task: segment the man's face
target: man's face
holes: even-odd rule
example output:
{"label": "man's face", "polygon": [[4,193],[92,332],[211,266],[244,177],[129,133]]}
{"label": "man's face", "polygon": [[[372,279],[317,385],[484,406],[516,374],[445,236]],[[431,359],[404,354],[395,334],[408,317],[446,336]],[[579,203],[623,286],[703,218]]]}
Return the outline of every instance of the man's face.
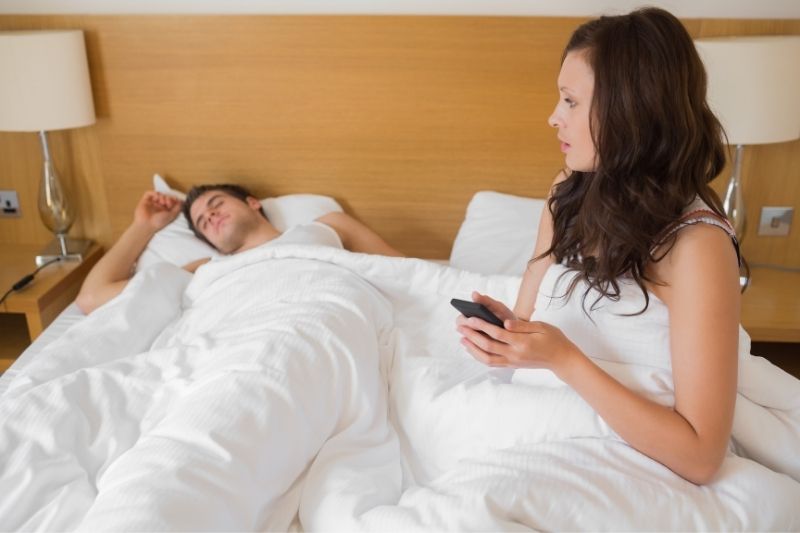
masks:
{"label": "man's face", "polygon": [[249,232],[266,221],[259,211],[261,206],[257,199],[250,197],[245,201],[239,199],[223,191],[212,190],[204,193],[198,197],[190,207],[190,216],[196,228],[217,250],[225,254],[236,253],[246,242]]}

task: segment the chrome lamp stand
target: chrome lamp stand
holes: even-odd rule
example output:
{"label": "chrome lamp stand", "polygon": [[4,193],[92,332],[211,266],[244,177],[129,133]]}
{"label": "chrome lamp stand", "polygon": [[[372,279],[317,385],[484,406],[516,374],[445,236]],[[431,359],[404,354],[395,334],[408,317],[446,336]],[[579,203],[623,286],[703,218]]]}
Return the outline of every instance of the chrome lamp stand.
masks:
{"label": "chrome lamp stand", "polygon": [[[741,170],[744,146],[737,143],[734,158],[734,169],[727,186],[723,203],[723,207],[726,215],[732,224],[740,245],[744,237],[746,226],[746,214],[742,191],[741,180]],[[746,289],[750,281],[749,269],[745,268],[740,268],[740,273],[739,280],[742,291]]]}
{"label": "chrome lamp stand", "polygon": [[726,214],[733,226],[736,234],[740,242],[743,238],[746,227],[746,216],[741,184],[741,172],[743,149],[743,145],[739,144],[736,147],[734,161],[734,169],[726,189],[723,205]]}
{"label": "chrome lamp stand", "polygon": [[85,254],[92,242],[88,240],[71,239],[67,237],[67,233],[74,221],[75,215],[74,207],[69,202],[66,193],[61,184],[50,156],[46,131],[40,131],[39,136],[41,141],[43,154],[43,175],[39,190],[38,207],[42,221],[47,228],[55,234],[56,239],[47,245],[36,258],[36,265],[41,266],[55,259],[63,261],[82,261]]}

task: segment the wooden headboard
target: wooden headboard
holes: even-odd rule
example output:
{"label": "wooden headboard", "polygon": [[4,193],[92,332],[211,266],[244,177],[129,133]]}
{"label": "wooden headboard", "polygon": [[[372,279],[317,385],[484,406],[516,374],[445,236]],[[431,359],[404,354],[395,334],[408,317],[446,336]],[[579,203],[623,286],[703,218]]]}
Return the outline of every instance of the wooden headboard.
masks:
{"label": "wooden headboard", "polygon": [[[555,84],[562,49],[571,32],[584,19],[532,17],[317,16],[158,16],[0,16],[0,29],[79,28],[85,30],[98,122],[92,127],[51,134],[55,158],[80,202],[80,218],[72,233],[86,235],[109,245],[129,222],[134,204],[157,171],[178,187],[231,180],[249,187],[260,196],[310,191],[334,196],[351,212],[408,255],[446,258],[469,199],[475,191],[487,189],[543,197],[563,161],[553,133],[545,122],[556,100]],[[35,135],[0,133],[0,187],[19,190],[24,217],[0,220],[0,242],[45,243],[49,238],[35,210],[40,157]],[[745,162],[746,186],[752,221],[765,201],[800,206],[798,142],[751,149]],[[743,34],[800,33],[800,21],[687,20],[686,25],[694,36]],[[753,236],[745,240],[746,252],[768,254],[770,262],[800,262],[800,232],[794,232],[793,245],[769,248]]]}

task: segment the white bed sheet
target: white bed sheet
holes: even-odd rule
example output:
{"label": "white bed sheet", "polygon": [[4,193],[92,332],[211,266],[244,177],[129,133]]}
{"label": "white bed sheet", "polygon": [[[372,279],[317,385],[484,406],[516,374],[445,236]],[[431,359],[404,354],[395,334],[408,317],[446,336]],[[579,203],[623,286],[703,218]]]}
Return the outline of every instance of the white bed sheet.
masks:
{"label": "white bed sheet", "polygon": [[23,352],[5,372],[0,376],[0,397],[4,394],[10,382],[23,371],[24,373],[24,368],[38,356],[45,347],[60,337],[65,331],[86,317],[74,302],[64,309]]}
{"label": "white bed sheet", "polygon": [[[37,357],[47,345],[58,339],[65,331],[86,317],[73,301],[58,315],[15,361],[0,377],[0,397],[4,394],[10,382],[23,371],[25,367]],[[432,263],[445,266],[449,264],[449,260],[427,259]]]}
{"label": "white bed sheet", "polygon": [[[348,269],[378,288],[393,305],[392,360],[385,373],[390,377],[389,416],[398,437],[403,478],[395,479],[390,466],[372,488],[359,485],[362,474],[336,462],[335,455],[323,451],[317,459],[314,475],[306,478],[299,504],[300,522],[309,529],[400,530],[800,530],[800,483],[787,474],[772,470],[747,457],[728,456],[715,483],[704,487],[695,486],[624,444],[569,388],[553,386],[545,378],[539,386],[515,385],[509,371],[488,369],[468,358],[458,346],[449,297],[466,297],[473,288],[508,301],[514,297],[520,279],[473,274],[417,260],[373,257],[330,249],[289,247],[267,251],[264,258],[327,263]],[[746,409],[739,424],[762,434],[776,449],[791,450],[800,440],[797,413],[788,417],[768,407],[774,396],[796,389],[796,380],[779,388],[771,380],[747,381],[748,390],[739,391]],[[623,361],[614,371],[628,372],[629,379],[660,379],[665,369],[645,368]],[[160,519],[174,530],[183,524],[158,507],[141,509],[147,519]],[[217,510],[215,523],[236,527],[239,516],[225,516],[224,502],[214,500],[205,511]],[[38,380],[43,368],[34,372],[22,361],[22,374]],[[376,504],[375,493],[398,495],[393,501]],[[0,488],[17,497],[7,478],[0,477]],[[796,463],[798,458],[789,451],[783,459]],[[784,428],[760,422],[780,420]]]}

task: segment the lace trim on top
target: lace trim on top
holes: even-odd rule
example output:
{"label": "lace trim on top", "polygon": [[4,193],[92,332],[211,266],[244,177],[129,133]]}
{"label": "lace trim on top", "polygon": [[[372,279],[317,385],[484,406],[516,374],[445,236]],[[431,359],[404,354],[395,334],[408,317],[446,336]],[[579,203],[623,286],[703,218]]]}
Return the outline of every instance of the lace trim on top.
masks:
{"label": "lace trim on top", "polygon": [[651,254],[669,237],[684,227],[700,223],[704,223],[716,226],[720,228],[726,232],[732,240],[737,256],[737,260],[740,266],[742,265],[742,260],[740,252],[739,243],[733,227],[727,219],[708,209],[696,209],[685,214],[677,221],[673,224],[667,227],[661,235],[656,241],[657,244],[651,248]]}

